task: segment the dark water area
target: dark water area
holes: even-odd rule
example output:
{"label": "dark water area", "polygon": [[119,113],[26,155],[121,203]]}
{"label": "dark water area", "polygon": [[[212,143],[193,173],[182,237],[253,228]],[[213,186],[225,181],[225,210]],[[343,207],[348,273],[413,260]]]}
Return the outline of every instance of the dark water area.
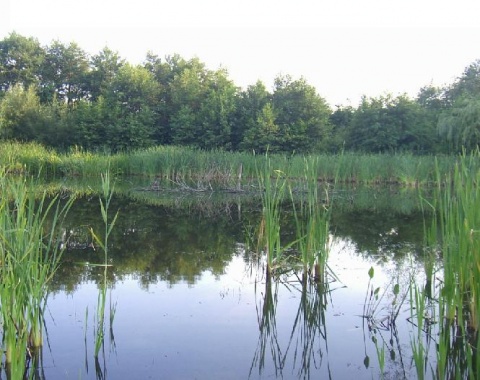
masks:
{"label": "dark water area", "polygon": [[[120,214],[110,237],[105,341],[98,359],[94,358],[97,300],[104,277],[103,253],[91,238],[90,229],[100,234],[103,228],[97,194],[88,195],[76,200],[64,225],[65,250],[61,266],[52,283],[45,316],[46,331],[39,372],[40,379],[301,379],[307,378],[358,379],[380,378],[379,348],[384,347],[385,362],[384,377],[394,379],[415,377],[411,348],[411,334],[415,328],[410,319],[408,288],[412,278],[422,283],[423,216],[416,189],[353,189],[337,191],[333,195],[335,202],[331,222],[331,250],[328,263],[333,274],[326,285],[303,280],[300,272],[291,271],[266,281],[264,258],[245,245],[260,221],[261,201],[253,195],[184,194],[127,190],[114,197],[109,211]],[[364,318],[367,295],[372,286],[379,289],[381,297],[370,321]],[[392,315],[393,285],[398,283],[403,301],[394,325],[387,323]],[[281,226],[285,241],[293,238],[293,218],[286,204]],[[374,268],[375,274],[370,281],[369,268]]]}

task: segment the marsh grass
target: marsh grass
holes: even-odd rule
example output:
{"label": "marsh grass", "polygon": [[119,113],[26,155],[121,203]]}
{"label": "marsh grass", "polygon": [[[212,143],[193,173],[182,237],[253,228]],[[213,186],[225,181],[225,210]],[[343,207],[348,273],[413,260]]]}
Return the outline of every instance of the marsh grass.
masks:
{"label": "marsh grass", "polygon": [[312,157],[304,160],[304,174],[301,182],[305,188],[303,192],[299,195],[300,199],[299,206],[296,206],[296,202],[297,196],[295,196],[291,186],[289,186],[290,196],[292,203],[296,229],[296,243],[299,253],[304,275],[312,274],[315,280],[325,282],[326,280],[328,255],[329,251],[329,226],[331,210],[331,204],[327,186],[324,192],[325,196],[322,200],[319,194],[319,187],[317,175],[319,163],[318,158]]}
{"label": "marsh grass", "polygon": [[[449,173],[443,177],[439,168],[437,168],[437,182],[446,184],[439,187],[436,195],[440,229],[439,243],[441,248],[443,267],[443,282],[439,299],[440,337],[437,372],[448,377],[453,375],[457,378],[477,378],[480,373],[479,348],[478,332],[480,327],[480,281],[480,218],[480,172],[479,168],[480,154],[478,151],[469,155],[464,154],[459,158],[452,174]],[[451,358],[456,358],[461,365],[452,367]]]}
{"label": "marsh grass", "polygon": [[282,203],[284,200],[287,187],[287,176],[285,172],[274,168],[271,161],[268,156],[265,156],[265,161],[262,162],[262,167],[258,169],[258,175],[259,187],[261,192],[262,208],[262,214],[260,224],[258,231],[258,246],[262,249],[266,256],[266,265],[267,279],[273,274],[275,270],[281,268],[282,262],[285,258],[284,254],[287,249],[296,242],[292,242],[286,245],[282,245],[281,236],[281,221]]}
{"label": "marsh grass", "polygon": [[[478,378],[480,371],[480,361],[478,331],[480,327],[479,307],[480,299],[480,284],[478,280],[480,273],[480,200],[480,171],[479,167],[480,155],[478,151],[468,155],[464,154],[457,158],[452,171],[444,171],[445,163],[438,159],[436,166],[436,190],[432,202],[427,202],[422,197],[422,210],[424,210],[425,262],[425,287],[420,287],[413,280],[410,289],[410,298],[411,322],[417,328],[412,332],[411,343],[414,364],[417,371],[417,378],[421,379],[429,376],[440,379],[455,379]],[[436,365],[428,364],[428,354],[432,340],[436,339]],[[436,267],[440,257],[441,269]]]}
{"label": "marsh grass", "polygon": [[62,252],[58,244],[57,227],[70,208],[73,198],[61,204],[57,198],[48,201],[45,193],[38,199],[34,190],[34,183],[23,177],[9,177],[4,170],[0,174],[0,191],[2,195],[0,203],[0,275],[1,279],[0,294],[3,350],[5,354],[5,364],[11,379],[22,379],[26,371],[27,358],[34,357],[43,343],[43,319],[48,293],[48,284],[58,267]]}
{"label": "marsh grass", "polygon": [[[242,178],[247,183],[258,174],[256,167],[256,155],[249,152],[228,152],[220,150],[207,151],[179,146],[158,146],[135,151],[113,154],[106,152],[88,152],[79,147],[73,147],[68,153],[59,153],[35,143],[1,142],[0,147],[0,165],[8,167],[11,172],[39,173],[42,168],[42,176],[57,177],[95,177],[109,168],[114,175],[133,176],[143,176],[175,181],[195,182],[213,175],[212,186],[227,187],[237,186],[239,168],[242,167],[243,174]],[[285,171],[288,166],[291,178],[301,178],[304,173],[303,165],[305,159],[315,158],[322,164],[317,167],[316,177],[323,182],[334,182],[360,184],[395,184],[407,186],[424,186],[432,184],[437,180],[435,169],[437,165],[442,173],[453,173],[457,158],[453,156],[414,156],[410,154],[361,154],[348,152],[339,154],[295,155],[269,154],[272,165],[279,170]],[[476,170],[479,165],[475,163]]]}
{"label": "marsh grass", "polygon": [[[103,347],[105,334],[105,316],[108,282],[107,280],[108,276],[109,258],[108,251],[109,237],[116,222],[118,215],[118,210],[112,219],[109,215],[110,204],[114,193],[114,186],[112,182],[110,171],[107,169],[102,175],[102,195],[99,200],[102,218],[104,226],[103,237],[99,236],[96,232],[91,229],[93,240],[97,243],[104,253],[103,274],[103,282],[100,287],[97,302],[95,345],[94,354],[97,360],[101,348]],[[110,303],[110,336],[113,336],[113,321],[116,310],[116,304]]]}

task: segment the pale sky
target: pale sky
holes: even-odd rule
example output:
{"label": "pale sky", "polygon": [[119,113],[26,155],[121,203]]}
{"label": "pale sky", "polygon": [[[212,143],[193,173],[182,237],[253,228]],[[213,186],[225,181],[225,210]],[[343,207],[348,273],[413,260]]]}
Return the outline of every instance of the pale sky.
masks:
{"label": "pale sky", "polygon": [[332,107],[337,104],[356,106],[362,94],[376,97],[390,92],[395,96],[405,92],[413,98],[421,87],[429,84],[440,85],[452,83],[470,63],[480,58],[480,1],[476,0],[315,0],[137,0],[133,1],[111,0],[0,0],[0,40],[13,31],[28,37],[36,37],[44,45],[57,39],[65,43],[74,41],[90,54],[95,54],[105,46],[117,51],[122,57],[135,64],[142,63],[149,50],[161,57],[177,53],[187,59],[196,56],[212,70],[225,67],[234,83],[245,88],[261,79],[271,91],[274,78],[280,74],[290,74],[295,80],[303,76]]}

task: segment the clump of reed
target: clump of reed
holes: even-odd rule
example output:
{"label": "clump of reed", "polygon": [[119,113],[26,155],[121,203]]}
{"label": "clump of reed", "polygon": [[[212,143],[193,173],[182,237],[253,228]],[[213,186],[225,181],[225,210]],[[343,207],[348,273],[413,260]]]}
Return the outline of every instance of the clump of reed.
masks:
{"label": "clump of reed", "polygon": [[57,198],[48,201],[45,192],[40,198],[36,198],[32,183],[24,177],[12,177],[7,175],[4,168],[0,173],[0,192],[2,196],[0,202],[0,305],[4,359],[9,379],[23,379],[26,372],[27,360],[32,359],[43,343],[43,318],[48,292],[48,284],[58,267],[62,251],[59,246],[57,233],[58,225],[71,206],[73,198],[61,204]]}
{"label": "clump of reed", "polygon": [[[326,186],[323,198],[320,194],[318,180],[318,168],[320,163],[317,157],[304,158],[302,176],[294,179],[289,175],[289,166],[285,171],[276,169],[268,154],[261,165],[257,175],[261,194],[262,210],[260,225],[257,232],[258,242],[257,246],[265,253],[267,277],[275,273],[283,273],[296,268],[300,262],[305,281],[310,275],[315,281],[326,282],[327,272],[331,273],[327,264],[330,240],[329,224],[332,205],[329,196],[328,190]],[[286,201],[289,201],[292,206],[295,223],[295,233],[290,241],[282,240],[282,213],[288,212]]]}
{"label": "clump of reed", "polygon": [[[437,186],[432,203],[421,200],[432,210],[430,224],[425,223],[425,287],[421,288],[412,281],[410,293],[411,319],[417,328],[411,339],[412,352],[418,378],[424,378],[427,374],[427,355],[432,337],[437,337],[436,351],[437,361],[432,371],[432,378],[449,379],[479,378],[480,370],[480,343],[479,339],[480,317],[480,283],[478,279],[480,275],[480,201],[480,151],[457,157],[452,170],[445,171],[445,161],[437,160],[435,173]],[[437,275],[436,260],[440,256],[442,272]],[[435,294],[433,283],[440,276],[438,290]],[[432,324],[437,324],[436,331],[432,331]]]}
{"label": "clump of reed", "polygon": [[299,253],[304,275],[313,274],[315,281],[326,281],[327,262],[329,250],[329,226],[331,210],[331,203],[329,197],[328,188],[325,188],[324,194],[324,198],[320,198],[318,179],[317,175],[320,162],[317,157],[305,158],[303,163],[304,173],[301,182],[303,188],[299,189],[300,193],[297,195],[300,199],[299,206],[296,206],[296,199],[295,190],[290,186],[290,196],[292,201],[296,228],[296,243]]}
{"label": "clump of reed", "polygon": [[[455,339],[456,351],[460,347],[466,360],[464,369],[468,378],[478,378],[480,371],[480,343],[478,336],[480,325],[480,251],[480,190],[480,171],[479,167],[480,151],[467,155],[462,155],[455,166],[453,173],[442,176],[441,172],[437,169],[437,183],[445,183],[444,187],[438,186],[437,202],[440,230],[440,242],[443,264],[443,284],[439,301],[440,305],[439,313],[442,324],[441,329],[440,348],[444,351],[452,349],[452,337],[458,336],[462,339]],[[438,373],[450,376],[445,371],[448,367],[447,362],[439,360]],[[453,328],[455,335],[451,333]],[[448,356],[442,356],[445,360]]]}
{"label": "clump of reed", "polygon": [[285,195],[287,187],[287,176],[285,172],[272,167],[272,163],[269,157],[265,155],[265,160],[262,165],[257,174],[259,186],[261,192],[262,208],[262,216],[258,232],[258,246],[262,248],[266,256],[266,266],[267,280],[272,275],[275,270],[281,267],[281,262],[284,258],[283,252],[289,247],[282,246],[280,226],[281,218],[281,208]]}

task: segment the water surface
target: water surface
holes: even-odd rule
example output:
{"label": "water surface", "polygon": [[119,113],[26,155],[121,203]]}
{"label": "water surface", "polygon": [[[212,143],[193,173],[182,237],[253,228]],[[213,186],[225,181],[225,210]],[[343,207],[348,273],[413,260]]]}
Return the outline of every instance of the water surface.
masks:
{"label": "water surface", "polygon": [[[380,374],[377,347],[384,347],[386,355],[385,378],[414,378],[415,371],[411,358],[411,332],[415,328],[409,320],[407,289],[413,275],[421,283],[422,267],[423,221],[416,192],[396,189],[363,189],[358,191],[337,192],[338,206],[332,214],[332,247],[329,264],[336,277],[330,275],[328,284],[303,283],[300,273],[290,272],[269,282],[265,280],[263,258],[246,248],[247,235],[259,224],[260,208],[258,198],[245,196],[223,196],[219,199],[207,194],[180,197],[150,192],[133,191],[115,198],[111,210],[120,210],[111,240],[108,274],[109,286],[107,308],[115,309],[113,323],[109,324],[108,309],[105,343],[98,360],[94,359],[95,317],[99,287],[103,280],[103,268],[94,265],[103,261],[103,253],[91,246],[90,228],[101,232],[102,225],[97,196],[93,195],[78,200],[69,214],[65,231],[69,238],[62,265],[54,280],[45,317],[47,331],[40,372],[45,379],[245,379],[300,378],[365,379],[378,378]],[[379,287],[382,298],[371,321],[363,318],[369,286]],[[393,327],[387,323],[392,310],[393,285],[398,283],[406,298]],[[282,220],[285,241],[292,237],[293,222],[287,206]],[[370,285],[368,272],[373,266],[375,274]]]}

